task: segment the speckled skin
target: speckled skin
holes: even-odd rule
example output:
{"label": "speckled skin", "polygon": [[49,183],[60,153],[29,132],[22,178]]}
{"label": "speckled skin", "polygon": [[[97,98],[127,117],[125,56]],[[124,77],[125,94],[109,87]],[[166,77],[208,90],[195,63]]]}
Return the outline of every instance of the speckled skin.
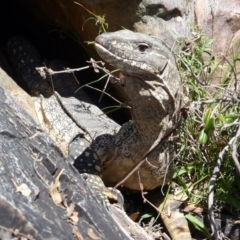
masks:
{"label": "speckled skin", "polygon": [[171,176],[174,142],[172,139],[175,133],[175,129],[179,126],[181,120],[180,115],[180,110],[182,106],[181,96],[182,92],[181,82],[174,59],[170,51],[160,43],[149,37],[143,34],[132,32],[128,30],[122,30],[114,33],[105,33],[97,37],[95,45],[98,54],[105,60],[112,65],[120,69],[124,76],[124,88],[131,102],[132,110],[132,121],[123,125],[119,131],[113,136],[108,136],[107,142],[105,136],[101,141],[101,136],[94,141],[91,146],[96,152],[103,164],[103,180],[108,185],[112,185],[116,184],[132,171],[138,163],[145,159],[146,161],[137,172],[133,173],[123,184],[127,188],[138,190],[140,180],[146,190],[152,189],[167,182]]}

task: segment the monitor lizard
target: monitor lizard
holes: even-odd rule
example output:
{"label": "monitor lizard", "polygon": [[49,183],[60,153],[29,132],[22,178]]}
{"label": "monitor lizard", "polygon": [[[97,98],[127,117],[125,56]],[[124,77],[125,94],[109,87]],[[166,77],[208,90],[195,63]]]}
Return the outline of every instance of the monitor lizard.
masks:
{"label": "monitor lizard", "polygon": [[[180,110],[182,106],[182,89],[181,82],[174,58],[170,51],[162,44],[152,38],[145,35],[127,30],[123,30],[112,33],[106,33],[101,35],[96,38],[95,47],[99,55],[108,63],[120,69],[123,75],[124,89],[131,102],[132,121],[125,123],[115,135],[111,136],[107,135],[110,140],[100,139],[106,136],[99,136],[90,146],[97,154],[102,162],[103,168],[103,180],[108,185],[112,185],[116,184],[121,180],[142,160],[147,159],[139,169],[139,174],[135,171],[123,184],[125,187],[136,190],[140,190],[139,178],[145,190],[150,190],[168,182],[172,174],[172,165],[175,131],[181,120]],[[108,144],[98,144],[104,142]]]}

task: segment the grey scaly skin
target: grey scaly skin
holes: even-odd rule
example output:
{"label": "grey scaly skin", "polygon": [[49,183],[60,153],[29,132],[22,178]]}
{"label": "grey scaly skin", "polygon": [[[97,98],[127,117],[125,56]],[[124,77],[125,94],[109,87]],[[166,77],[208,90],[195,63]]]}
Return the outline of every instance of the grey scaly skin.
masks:
{"label": "grey scaly skin", "polygon": [[138,163],[145,159],[147,161],[140,167],[139,172],[133,173],[123,184],[125,187],[136,190],[140,190],[139,181],[143,184],[145,190],[149,190],[166,183],[171,178],[174,142],[173,138],[175,130],[179,125],[181,120],[180,111],[182,104],[181,98],[182,94],[182,86],[173,55],[165,46],[150,37],[143,34],[132,32],[128,30],[122,30],[114,33],[104,33],[96,38],[95,48],[100,56],[110,64],[120,69],[124,76],[124,88],[131,102],[132,112],[132,121],[124,124],[118,132],[113,136],[108,135],[99,137],[94,141],[90,147],[95,151],[102,163],[103,169],[103,179],[106,184],[111,186],[116,184],[131,172]]}

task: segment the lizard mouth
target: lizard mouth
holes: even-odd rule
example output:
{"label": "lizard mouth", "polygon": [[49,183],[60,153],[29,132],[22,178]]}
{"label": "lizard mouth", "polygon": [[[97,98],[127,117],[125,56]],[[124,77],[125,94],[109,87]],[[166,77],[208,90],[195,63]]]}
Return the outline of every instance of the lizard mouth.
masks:
{"label": "lizard mouth", "polygon": [[97,36],[95,40],[95,45],[98,44],[96,45],[100,45],[105,48],[109,48],[107,46],[108,44],[109,46],[108,41],[104,36],[104,34]]}
{"label": "lizard mouth", "polygon": [[111,65],[115,66],[113,67],[121,68],[122,64],[120,63],[123,61],[122,58],[113,53],[109,50],[110,46],[110,44],[108,40],[100,36],[98,36],[95,41],[95,48],[97,52],[100,57]]}
{"label": "lizard mouth", "polygon": [[108,48],[107,47],[107,40],[103,37],[100,35],[101,36],[97,36],[95,40],[95,44],[94,44],[97,51],[99,50],[97,49],[101,49],[104,50],[104,48],[106,52]]}
{"label": "lizard mouth", "polygon": [[107,47],[106,49],[106,45],[105,47],[103,44],[95,42],[95,48],[101,58],[102,58],[106,61],[110,60],[109,61],[112,62],[111,60],[114,59],[118,58],[117,57],[117,56],[109,51]]}
{"label": "lizard mouth", "polygon": [[103,44],[100,37],[98,37],[100,36],[96,37],[95,42],[95,44],[103,45]]}
{"label": "lizard mouth", "polygon": [[104,49],[108,50],[100,43],[95,42],[94,45],[96,49],[96,50],[100,49]]}
{"label": "lizard mouth", "polygon": [[[118,57],[112,53],[100,43],[99,44],[96,40],[95,43],[95,48],[98,53],[100,57],[111,64],[111,65],[116,67],[117,64],[115,63],[119,60],[120,60],[122,59]],[[123,87],[125,85],[124,74],[121,70],[120,72],[120,83]],[[116,62],[113,62],[112,59],[116,59]]]}

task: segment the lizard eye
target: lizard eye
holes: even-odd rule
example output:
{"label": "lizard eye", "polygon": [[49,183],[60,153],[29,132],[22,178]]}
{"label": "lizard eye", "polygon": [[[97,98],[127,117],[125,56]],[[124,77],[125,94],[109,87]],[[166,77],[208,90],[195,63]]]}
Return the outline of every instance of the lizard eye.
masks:
{"label": "lizard eye", "polygon": [[145,52],[145,50],[149,48],[149,45],[145,43],[139,43],[138,46],[139,51],[141,52]]}

